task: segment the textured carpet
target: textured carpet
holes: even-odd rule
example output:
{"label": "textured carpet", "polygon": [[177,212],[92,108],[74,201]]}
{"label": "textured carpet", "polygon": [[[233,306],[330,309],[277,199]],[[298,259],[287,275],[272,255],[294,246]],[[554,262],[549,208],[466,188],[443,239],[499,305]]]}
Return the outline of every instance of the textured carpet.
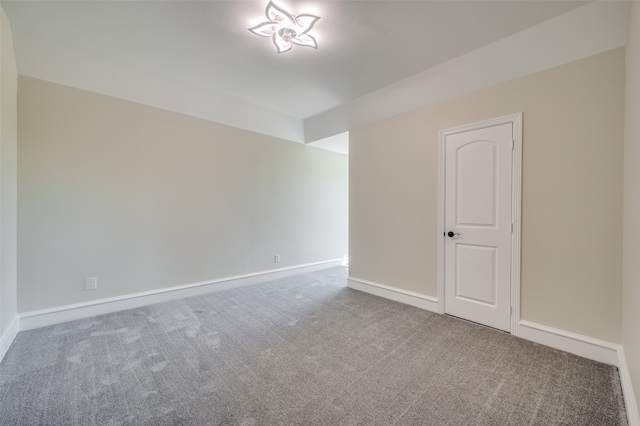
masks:
{"label": "textured carpet", "polygon": [[507,334],[461,320],[431,313],[348,289],[344,267],[327,270],[19,333],[0,367],[0,425],[471,425],[610,425],[627,424],[617,368],[525,341]]}

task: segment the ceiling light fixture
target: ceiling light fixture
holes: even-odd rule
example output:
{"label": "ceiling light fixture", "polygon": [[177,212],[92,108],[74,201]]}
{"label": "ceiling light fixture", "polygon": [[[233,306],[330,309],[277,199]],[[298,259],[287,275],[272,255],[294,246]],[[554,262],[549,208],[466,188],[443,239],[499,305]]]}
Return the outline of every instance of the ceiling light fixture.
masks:
{"label": "ceiling light fixture", "polygon": [[247,29],[258,36],[267,37],[271,37],[279,54],[290,50],[293,44],[317,48],[317,43],[314,37],[308,34],[315,23],[320,17],[308,14],[304,14],[295,16],[270,1],[265,10],[268,21]]}

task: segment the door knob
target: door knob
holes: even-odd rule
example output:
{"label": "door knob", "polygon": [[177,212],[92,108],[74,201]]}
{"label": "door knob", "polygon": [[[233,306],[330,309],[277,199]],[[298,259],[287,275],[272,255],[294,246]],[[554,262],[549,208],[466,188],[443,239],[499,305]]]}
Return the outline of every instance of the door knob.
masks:
{"label": "door knob", "polygon": [[452,238],[457,235],[461,235],[459,233],[455,233],[451,231],[450,230],[447,234],[448,236]]}

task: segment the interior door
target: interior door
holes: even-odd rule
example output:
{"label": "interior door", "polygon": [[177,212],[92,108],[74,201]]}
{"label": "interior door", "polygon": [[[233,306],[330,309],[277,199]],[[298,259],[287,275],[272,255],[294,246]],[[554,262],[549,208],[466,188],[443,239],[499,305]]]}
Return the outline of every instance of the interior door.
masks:
{"label": "interior door", "polygon": [[444,253],[445,313],[507,331],[511,329],[511,278],[512,210],[513,122],[446,135],[444,140],[445,170],[445,245]]}

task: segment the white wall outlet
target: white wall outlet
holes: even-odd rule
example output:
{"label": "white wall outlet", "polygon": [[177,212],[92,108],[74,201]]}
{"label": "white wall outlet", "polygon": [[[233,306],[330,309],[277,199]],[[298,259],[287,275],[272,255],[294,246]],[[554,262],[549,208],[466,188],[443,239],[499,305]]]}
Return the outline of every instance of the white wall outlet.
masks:
{"label": "white wall outlet", "polygon": [[93,290],[97,289],[97,277],[89,277],[85,279],[85,286],[86,290]]}
{"label": "white wall outlet", "polygon": [[279,254],[275,254],[274,257],[274,261],[275,263],[279,263],[280,261],[280,256]]}

